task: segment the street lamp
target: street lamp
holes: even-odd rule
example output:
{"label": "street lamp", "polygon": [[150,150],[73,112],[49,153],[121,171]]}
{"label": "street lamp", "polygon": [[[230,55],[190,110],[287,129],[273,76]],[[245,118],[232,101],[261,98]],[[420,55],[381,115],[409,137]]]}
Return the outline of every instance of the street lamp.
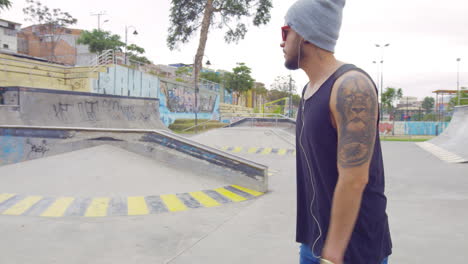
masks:
{"label": "street lamp", "polygon": [[127,51],[128,35],[128,30],[131,28],[135,29],[134,30],[133,35],[138,35],[138,33],[135,27],[133,26],[125,26],[125,51],[124,58],[125,62],[123,63],[127,64]]}
{"label": "street lamp", "polygon": [[458,100],[458,104],[456,105],[460,105],[461,95],[460,93],[459,78],[460,64],[461,58],[458,58],[456,59],[457,63],[457,90]]}
{"label": "street lamp", "polygon": [[383,72],[384,54],[384,48],[389,46],[390,44],[388,43],[384,45],[376,44],[374,45],[378,48],[381,48],[381,59],[380,64],[381,62],[380,80],[380,118],[382,121],[383,117],[383,104],[382,100],[383,88]]}

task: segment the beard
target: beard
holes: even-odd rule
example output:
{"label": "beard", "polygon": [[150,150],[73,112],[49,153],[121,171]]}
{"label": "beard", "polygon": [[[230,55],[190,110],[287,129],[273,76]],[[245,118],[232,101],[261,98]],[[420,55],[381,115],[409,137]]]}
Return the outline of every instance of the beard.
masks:
{"label": "beard", "polygon": [[300,60],[303,60],[304,56],[302,48],[302,44],[301,46],[299,46],[295,53],[291,54],[291,56],[286,56],[288,57],[285,62],[285,67],[289,70],[298,70],[300,67]]}

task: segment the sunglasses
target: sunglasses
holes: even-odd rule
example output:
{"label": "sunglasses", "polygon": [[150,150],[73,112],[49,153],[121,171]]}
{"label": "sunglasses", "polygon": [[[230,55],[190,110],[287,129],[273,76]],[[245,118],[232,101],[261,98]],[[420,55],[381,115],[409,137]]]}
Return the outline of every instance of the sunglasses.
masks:
{"label": "sunglasses", "polygon": [[283,26],[282,28],[281,26],[282,34],[282,40],[285,41],[286,41],[288,32],[291,29],[290,26]]}

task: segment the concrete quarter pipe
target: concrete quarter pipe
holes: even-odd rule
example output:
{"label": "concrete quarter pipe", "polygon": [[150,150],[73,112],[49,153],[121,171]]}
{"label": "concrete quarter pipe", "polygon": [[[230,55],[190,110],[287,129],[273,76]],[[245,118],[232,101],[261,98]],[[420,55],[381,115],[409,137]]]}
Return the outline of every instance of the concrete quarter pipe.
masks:
{"label": "concrete quarter pipe", "polygon": [[441,135],[429,141],[418,145],[427,150],[445,161],[456,163],[468,162],[468,106],[460,106],[455,108],[455,111],[451,122],[446,130]]}

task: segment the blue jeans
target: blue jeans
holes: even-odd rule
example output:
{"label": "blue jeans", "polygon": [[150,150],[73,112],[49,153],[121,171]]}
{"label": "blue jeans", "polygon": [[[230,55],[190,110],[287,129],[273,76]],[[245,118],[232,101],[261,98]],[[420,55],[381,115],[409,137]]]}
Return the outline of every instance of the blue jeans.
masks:
{"label": "blue jeans", "polygon": [[[313,255],[311,250],[307,245],[303,244],[300,247],[300,264],[320,264],[320,260]],[[385,258],[382,262],[381,264],[388,264],[388,258]]]}

